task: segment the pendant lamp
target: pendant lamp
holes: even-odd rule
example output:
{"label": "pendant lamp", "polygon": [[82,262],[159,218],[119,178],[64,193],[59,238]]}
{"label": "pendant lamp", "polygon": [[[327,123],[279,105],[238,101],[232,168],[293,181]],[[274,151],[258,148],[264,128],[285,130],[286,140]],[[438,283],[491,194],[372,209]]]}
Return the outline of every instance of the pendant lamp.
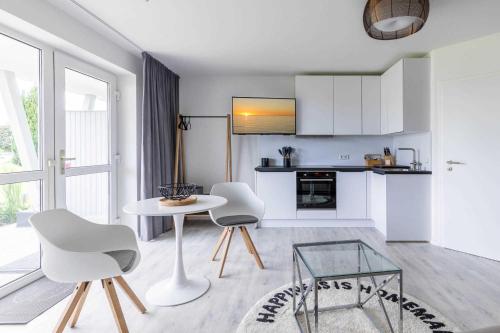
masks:
{"label": "pendant lamp", "polygon": [[364,12],[364,18],[363,18],[365,30],[370,37],[381,40],[391,40],[406,37],[419,31],[424,25],[427,19],[429,12],[429,0],[368,0]]}

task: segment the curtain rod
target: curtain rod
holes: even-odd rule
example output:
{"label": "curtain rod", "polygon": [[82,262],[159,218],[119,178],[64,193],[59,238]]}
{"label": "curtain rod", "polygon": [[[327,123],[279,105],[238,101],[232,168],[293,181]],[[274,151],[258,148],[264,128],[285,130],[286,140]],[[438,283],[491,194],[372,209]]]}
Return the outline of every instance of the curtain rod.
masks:
{"label": "curtain rod", "polygon": [[72,3],[78,7],[86,13],[91,16],[102,24],[111,31],[119,36],[142,53],[144,50],[137,44],[120,32],[107,23],[95,14],[86,8],[82,5],[76,0],[68,0]]}

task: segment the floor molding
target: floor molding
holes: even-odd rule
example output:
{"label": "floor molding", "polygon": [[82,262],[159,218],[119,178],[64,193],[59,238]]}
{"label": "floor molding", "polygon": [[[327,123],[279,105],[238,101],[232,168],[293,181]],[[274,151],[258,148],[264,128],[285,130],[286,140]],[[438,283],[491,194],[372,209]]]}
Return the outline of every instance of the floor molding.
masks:
{"label": "floor molding", "polygon": [[330,220],[314,219],[308,220],[294,219],[292,220],[262,220],[259,225],[259,227],[266,228],[270,227],[272,228],[279,227],[277,228],[300,227],[360,227],[375,228],[374,220]]}

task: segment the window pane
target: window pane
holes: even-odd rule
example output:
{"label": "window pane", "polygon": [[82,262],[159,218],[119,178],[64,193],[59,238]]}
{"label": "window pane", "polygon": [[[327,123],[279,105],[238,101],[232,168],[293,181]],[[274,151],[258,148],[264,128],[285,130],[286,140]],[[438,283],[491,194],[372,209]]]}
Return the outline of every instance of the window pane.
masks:
{"label": "window pane", "polygon": [[108,164],[109,156],[108,144],[109,138],[108,93],[108,84],[105,82],[69,69],[65,69],[65,104],[66,126],[66,156],[77,159],[72,161],[67,161],[66,168],[73,167],[96,165]]}
{"label": "window pane", "polygon": [[40,50],[1,34],[0,35],[0,155],[0,172],[3,173],[36,170],[40,169],[39,157],[39,93],[40,71]]}
{"label": "window pane", "polygon": [[90,174],[70,177],[66,177],[66,199],[67,209],[84,218],[96,223],[108,224],[109,218],[109,187],[108,183],[109,175],[106,171],[105,173]]}
{"label": "window pane", "polygon": [[30,181],[32,182],[17,183],[0,185],[0,286],[12,281],[39,268],[40,268],[40,256],[38,239],[27,219],[34,213],[40,211],[41,205],[41,181]]}

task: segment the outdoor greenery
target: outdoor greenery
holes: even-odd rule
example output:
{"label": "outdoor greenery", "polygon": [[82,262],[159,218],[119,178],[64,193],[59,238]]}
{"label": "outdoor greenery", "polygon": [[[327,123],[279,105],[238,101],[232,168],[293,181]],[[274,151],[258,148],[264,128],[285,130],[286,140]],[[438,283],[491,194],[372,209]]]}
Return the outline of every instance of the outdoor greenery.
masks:
{"label": "outdoor greenery", "polygon": [[[35,151],[38,151],[38,91],[37,87],[33,87],[29,92],[23,93],[21,97],[28,125],[30,130]],[[17,152],[17,148],[10,127],[5,127],[0,129],[0,152],[13,152],[14,156],[11,163],[21,166],[21,163]]]}
{"label": "outdoor greenery", "polygon": [[23,194],[22,183],[15,183],[13,184],[2,185],[2,200],[3,202],[0,208],[0,223],[5,224],[16,223],[16,213],[19,211],[25,210],[29,208],[29,205],[24,201]]}
{"label": "outdoor greenery", "polygon": [[22,101],[26,115],[27,120],[30,131],[35,149],[35,151],[38,151],[38,126],[39,128],[38,119],[38,91],[37,87],[33,87],[27,94],[23,94]]}
{"label": "outdoor greenery", "polygon": [[[30,208],[24,197],[23,192],[23,183],[10,184],[2,185],[0,191],[1,204],[0,205],[0,225],[14,223],[16,222],[16,212]],[[35,150],[38,151],[38,120],[38,91],[37,87],[33,87],[30,91],[23,93],[21,97],[27,121],[31,134]],[[13,156],[10,163],[3,163],[1,172],[15,172],[21,170],[21,163],[14,138],[9,127],[0,128],[0,152],[12,152]]]}

